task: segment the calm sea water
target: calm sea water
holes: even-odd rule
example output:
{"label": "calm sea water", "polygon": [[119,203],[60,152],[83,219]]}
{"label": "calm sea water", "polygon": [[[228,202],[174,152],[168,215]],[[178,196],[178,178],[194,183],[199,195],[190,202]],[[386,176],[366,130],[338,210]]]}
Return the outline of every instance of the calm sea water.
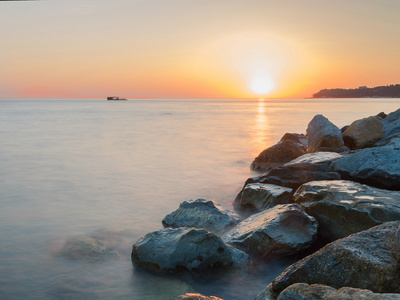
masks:
{"label": "calm sea water", "polygon": [[[233,273],[212,281],[155,276],[133,268],[130,259],[131,245],[140,237],[149,232],[162,229],[161,220],[184,200],[202,198],[214,199],[228,208],[246,179],[253,175],[248,168],[252,160],[263,149],[275,144],[285,132],[304,133],[308,123],[315,114],[322,113],[340,128],[356,119],[398,109],[400,105],[399,99],[210,100],[130,100],[126,102],[113,102],[102,100],[0,100],[0,299],[170,299],[189,290],[218,296],[227,299],[251,299],[286,267],[285,263],[267,265],[255,273]],[[58,252],[68,239],[84,239],[98,236],[108,241],[121,255],[121,259],[96,263],[69,260],[58,256]]]}

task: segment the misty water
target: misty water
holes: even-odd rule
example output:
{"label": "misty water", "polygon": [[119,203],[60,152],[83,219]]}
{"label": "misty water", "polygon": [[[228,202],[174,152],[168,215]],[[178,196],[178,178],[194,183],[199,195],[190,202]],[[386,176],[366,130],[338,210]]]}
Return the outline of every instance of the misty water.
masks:
{"label": "misty water", "polygon": [[[279,274],[290,262],[272,262],[250,272],[233,272],[213,278],[158,276],[133,267],[130,257],[132,244],[145,234],[162,228],[161,220],[184,200],[203,198],[215,200],[227,208],[232,209],[232,202],[247,178],[256,175],[248,169],[251,161],[264,149],[274,144],[287,132],[305,133],[307,125],[315,114],[322,113],[340,128],[357,119],[384,112],[388,113],[399,108],[399,99],[316,99],[282,100],[136,100],[117,102],[102,100],[0,100],[0,299],[170,299],[189,290],[228,299],[251,299]],[[120,259],[93,262],[69,259],[58,255],[68,239],[87,239],[92,237],[105,240],[119,252]]]}

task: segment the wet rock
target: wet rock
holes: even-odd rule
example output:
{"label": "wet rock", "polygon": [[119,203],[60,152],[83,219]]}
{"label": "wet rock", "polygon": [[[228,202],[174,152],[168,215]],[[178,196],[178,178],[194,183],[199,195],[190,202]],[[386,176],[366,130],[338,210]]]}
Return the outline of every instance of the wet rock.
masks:
{"label": "wet rock", "polygon": [[336,172],[340,173],[343,179],[348,179],[380,188],[394,190],[400,190],[400,148],[395,147],[395,144],[391,144],[383,147],[367,148],[338,159],[333,162],[331,166]]}
{"label": "wet rock", "polygon": [[289,204],[285,205],[279,205],[251,216],[247,219],[225,234],[222,237],[225,242],[247,253],[252,256],[267,260],[275,256],[286,255],[294,255],[307,248],[313,243],[316,238],[317,230],[317,223],[314,218],[306,214],[300,206],[296,204]]}
{"label": "wet rock", "polygon": [[311,215],[318,221],[320,235],[324,240],[331,241],[348,236],[351,234],[362,231],[383,223],[391,221],[400,220],[400,192],[397,192],[374,188],[369,186],[349,181],[340,180],[338,181],[317,181],[306,183],[299,188],[294,195],[295,202],[301,205],[307,213]]}
{"label": "wet rock", "polygon": [[249,210],[254,211],[261,211],[266,209],[271,208],[279,204],[284,204],[293,203],[293,199],[291,194],[293,190],[292,189],[279,186],[271,184],[255,183],[250,183],[244,187],[240,200],[239,209]]}
{"label": "wet rock", "polygon": [[355,299],[372,300],[391,300],[400,299],[400,294],[394,294],[374,293],[370,290],[347,287],[344,287],[339,289],[335,289],[326,285],[316,284],[309,285],[305,283],[296,283],[287,288],[279,295],[278,300],[306,300],[310,299],[335,300],[351,300]]}
{"label": "wet rock", "polygon": [[109,244],[105,241],[100,239],[94,238],[87,238],[85,239],[74,239],[68,240],[58,254],[60,256],[70,259],[82,261],[95,262],[110,260],[119,258],[119,253]]}
{"label": "wet rock", "polygon": [[[131,258],[134,263],[149,270],[157,272],[177,272],[185,270],[196,272],[202,272],[229,267],[245,262],[246,254],[239,255],[240,251],[227,246],[219,237],[203,229],[183,228],[174,229],[168,228],[162,230],[150,233],[139,239],[133,246]],[[235,260],[239,258],[239,262]]]}
{"label": "wet rock", "polygon": [[345,145],[351,149],[361,149],[373,146],[375,142],[381,140],[383,136],[383,124],[378,118],[373,116],[359,120],[353,122],[349,127],[343,134],[343,138]]}
{"label": "wet rock", "polygon": [[208,230],[218,232],[222,231],[226,228],[234,225],[241,221],[241,217],[235,213],[224,208],[213,200],[198,199],[196,200],[191,200],[182,202],[177,210],[167,215],[162,222],[165,227],[171,227],[175,228],[180,227],[189,227],[204,228]]}
{"label": "wet rock", "polygon": [[319,180],[336,180],[341,179],[340,174],[334,171],[331,167],[324,163],[319,164],[307,163],[300,163],[296,164],[291,164],[276,168],[264,174],[256,179],[261,183],[268,183],[286,187],[296,190],[299,186],[307,182]]}
{"label": "wet rock", "polygon": [[294,142],[291,140],[284,140],[269,148],[261,152],[257,158],[255,158],[251,165],[252,170],[264,171],[284,164],[306,153],[306,147],[302,144]]}
{"label": "wet rock", "polygon": [[263,291],[259,295],[256,299],[274,299],[285,289],[295,283],[321,284],[330,286],[336,289],[344,287],[350,287],[364,289],[368,289],[376,293],[400,293],[400,278],[398,275],[400,264],[398,258],[398,250],[395,244],[395,236],[400,224],[400,221],[384,223],[370,229],[333,242],[311,255],[290,266],[281,274]]}
{"label": "wet rock", "polygon": [[308,143],[308,152],[317,152],[321,147],[330,148],[338,148],[344,146],[341,130],[322,115],[316,115],[310,122],[307,129]]}
{"label": "wet rock", "polygon": [[223,299],[213,296],[205,296],[201,294],[195,293],[187,293],[184,295],[182,295],[175,298],[174,300],[223,300]]}
{"label": "wet rock", "polygon": [[284,166],[294,165],[302,163],[308,163],[312,164],[323,163],[328,163],[328,164],[335,160],[340,158],[344,156],[343,155],[338,153],[332,152],[314,152],[316,153],[311,153],[305,154],[285,164]]}
{"label": "wet rock", "polygon": [[307,138],[304,134],[290,133],[286,133],[281,139],[281,141],[290,140],[296,143],[303,144],[307,149],[308,145],[308,136]]}

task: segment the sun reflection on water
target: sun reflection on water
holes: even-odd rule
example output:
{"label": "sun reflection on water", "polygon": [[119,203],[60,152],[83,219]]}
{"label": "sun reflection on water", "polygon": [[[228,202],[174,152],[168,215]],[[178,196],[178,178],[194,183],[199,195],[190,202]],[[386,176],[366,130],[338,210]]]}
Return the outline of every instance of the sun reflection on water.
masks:
{"label": "sun reflection on water", "polygon": [[253,144],[254,142],[253,153],[254,157],[258,156],[259,153],[266,148],[267,144],[269,125],[268,118],[266,114],[267,111],[266,100],[261,97],[258,102],[257,110],[257,114],[255,120],[254,128],[253,133]]}

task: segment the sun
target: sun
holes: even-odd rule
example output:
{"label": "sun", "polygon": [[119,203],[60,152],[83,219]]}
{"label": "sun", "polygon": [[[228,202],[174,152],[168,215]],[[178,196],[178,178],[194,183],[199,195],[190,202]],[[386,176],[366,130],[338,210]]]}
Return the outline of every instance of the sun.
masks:
{"label": "sun", "polygon": [[274,88],[274,84],[272,80],[269,77],[265,76],[257,76],[252,79],[250,83],[250,88],[252,92],[258,95],[264,95],[270,93]]}

